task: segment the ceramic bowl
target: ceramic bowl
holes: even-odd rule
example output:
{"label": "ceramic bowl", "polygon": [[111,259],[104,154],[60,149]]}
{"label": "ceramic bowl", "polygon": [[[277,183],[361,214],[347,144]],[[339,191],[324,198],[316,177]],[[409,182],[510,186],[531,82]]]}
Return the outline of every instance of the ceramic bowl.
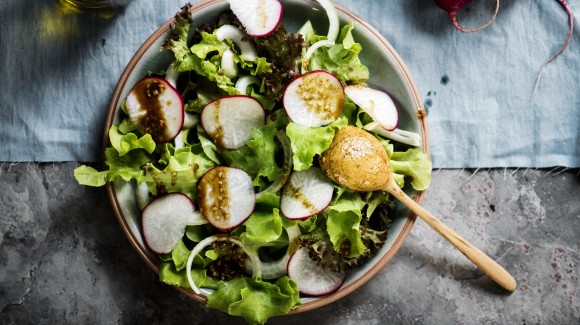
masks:
{"label": "ceramic bowl", "polygon": [[[353,21],[355,25],[353,35],[356,41],[362,44],[361,60],[369,67],[371,76],[368,83],[388,92],[393,98],[399,110],[399,128],[420,133],[422,137],[422,149],[428,153],[429,146],[425,113],[419,94],[409,73],[400,57],[393,48],[375,29],[358,17],[344,8],[336,6],[339,15],[341,26],[349,21]],[[379,252],[369,261],[356,269],[348,272],[346,281],[338,291],[323,297],[302,299],[303,304],[291,313],[298,313],[321,307],[337,300],[352,292],[373,278],[392,258],[401,246],[413,226],[415,218],[406,208],[400,207],[397,214],[391,217],[393,222],[388,235],[388,240]],[[170,51],[159,52],[161,45],[169,33],[170,19],[151,35],[137,51],[124,71],[116,87],[109,109],[105,130],[109,129],[112,124],[119,122],[119,106],[135,83],[146,75],[150,71],[164,71],[173,58]],[[108,193],[116,215],[125,234],[134,248],[151,270],[159,272],[159,258],[144,245],[140,224],[140,213],[135,201],[135,186],[130,183],[117,182],[108,184]],[[284,9],[283,24],[289,31],[295,32],[309,19],[318,32],[324,34],[328,27],[328,21],[323,9],[315,1],[305,0],[282,0]],[[208,0],[193,6],[191,10],[194,24],[211,23],[221,11],[228,8],[227,2],[222,0]],[[206,302],[206,295],[197,295],[191,290],[175,287],[182,293],[202,303]],[[415,200],[420,201],[423,193],[407,193],[414,196]],[[106,131],[104,141],[105,146],[110,145]]]}

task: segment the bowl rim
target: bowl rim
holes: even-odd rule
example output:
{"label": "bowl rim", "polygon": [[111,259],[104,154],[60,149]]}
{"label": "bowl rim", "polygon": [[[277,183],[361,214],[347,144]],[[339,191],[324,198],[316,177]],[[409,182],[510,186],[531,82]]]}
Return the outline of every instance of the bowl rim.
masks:
{"label": "bowl rim", "polygon": [[[365,273],[353,282],[333,293],[302,304],[284,315],[296,314],[316,309],[336,301],[348,295],[366,283],[388,264],[400,248],[414,224],[417,216],[411,211],[402,229],[389,250]],[[422,150],[428,154],[430,153],[429,137],[425,111],[417,88],[409,72],[401,58],[389,42],[373,27],[361,18],[347,9],[338,4],[334,4],[337,11],[352,20],[360,24],[378,40],[380,44],[393,58],[397,68],[402,74],[407,87],[411,93],[420,127],[422,142]],[[175,18],[172,17],[151,34],[135,53],[125,68],[114,90],[108,109],[103,139],[103,148],[110,146],[108,131],[114,120],[121,94],[131,73],[148,49],[161,37],[168,31]],[[157,262],[147,250],[140,245],[139,241],[131,231],[130,227],[122,212],[121,205],[117,197],[113,182],[108,182],[106,186],[109,199],[117,219],[125,236],[133,248],[150,269],[158,275],[159,267]],[[196,301],[206,304],[208,299],[204,296],[195,294],[192,290],[176,286],[171,286],[175,289]],[[222,3],[227,0],[204,0],[188,9],[192,13],[214,5]],[[419,191],[412,198],[420,204],[426,191]],[[315,3],[315,0],[304,0]]]}

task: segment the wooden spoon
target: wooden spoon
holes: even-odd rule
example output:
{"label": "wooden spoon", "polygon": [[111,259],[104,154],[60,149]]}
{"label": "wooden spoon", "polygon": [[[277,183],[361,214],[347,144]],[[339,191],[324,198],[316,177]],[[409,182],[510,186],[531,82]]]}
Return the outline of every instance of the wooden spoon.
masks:
{"label": "wooden spoon", "polygon": [[320,157],[320,163],[321,167],[328,177],[337,183],[352,190],[365,192],[381,190],[386,191],[398,199],[459,250],[492,279],[502,287],[511,292],[516,289],[516,281],[505,269],[477,248],[471,244],[422,207],[403,192],[394,180],[390,166],[389,159],[383,147],[376,138],[364,130],[352,126],[348,126],[337,132],[330,146]]}

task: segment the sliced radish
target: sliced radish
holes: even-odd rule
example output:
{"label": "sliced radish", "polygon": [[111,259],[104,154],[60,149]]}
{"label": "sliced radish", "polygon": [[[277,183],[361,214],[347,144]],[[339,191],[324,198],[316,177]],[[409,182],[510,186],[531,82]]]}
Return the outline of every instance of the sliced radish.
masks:
{"label": "sliced radish", "polygon": [[214,235],[206,238],[200,242],[194,247],[190,253],[189,257],[186,264],[186,273],[189,284],[192,290],[197,294],[201,294],[201,292],[193,280],[191,272],[193,261],[196,256],[206,247],[217,241],[228,241],[233,243],[237,245],[243,249],[250,259],[251,263],[254,267],[252,269],[252,277],[254,278],[261,277],[262,271],[261,262],[257,255],[252,253],[244,246],[242,242],[235,238],[231,236],[225,235]]}
{"label": "sliced radish", "polygon": [[329,124],[336,120],[342,112],[345,100],[345,94],[340,80],[328,72],[321,70],[316,70],[300,76],[292,81],[286,88],[283,99],[283,105],[290,119],[299,125],[313,127],[321,126]]}
{"label": "sliced radish", "polygon": [[317,167],[312,167],[303,171],[296,171],[291,174],[282,191],[281,204],[281,211],[288,219],[295,220],[305,219],[318,213],[325,209],[330,204],[334,189],[332,181],[326,177],[323,171]]}
{"label": "sliced radish", "polygon": [[207,223],[200,213],[196,212],[194,204],[188,196],[182,193],[175,192],[164,195],[157,198],[150,202],[142,211],[142,227],[144,239],[150,249],[159,254],[165,254],[170,252],[178,241],[183,237],[187,225],[199,225]]}
{"label": "sliced radish", "polygon": [[321,296],[329,294],[339,289],[345,281],[345,273],[339,273],[329,272],[325,270],[313,260],[311,259],[307,248],[302,247],[293,254],[288,263],[287,270],[288,276],[295,281],[300,292],[305,295],[312,296]]}
{"label": "sliced radish", "polygon": [[255,203],[255,194],[251,178],[247,173],[239,169],[225,166],[219,166],[211,169],[202,176],[197,185],[197,190],[198,202],[202,215],[215,227],[223,231],[228,231],[237,227],[250,217],[254,209]]}
{"label": "sliced radish", "polygon": [[146,134],[150,134],[157,143],[167,142],[170,141],[181,131],[184,118],[184,107],[182,99],[178,91],[167,81],[163,79],[155,77],[148,77],[138,82],[129,93],[127,97],[126,104],[127,112],[130,118],[140,132]]}
{"label": "sliced radish", "polygon": [[396,129],[398,122],[398,114],[396,106],[390,96],[385,92],[368,87],[359,85],[351,85],[346,87],[345,88],[345,93],[351,100],[368,114],[385,129],[389,131]]}
{"label": "sliced radish", "polygon": [[261,37],[266,36],[275,31],[281,22],[283,9],[281,3],[277,0],[228,0],[230,8],[245,28],[248,35],[252,36]]}
{"label": "sliced radish", "polygon": [[265,113],[263,108],[259,101],[249,96],[243,95],[223,97],[207,104],[203,109],[201,115],[201,122],[204,129],[217,146],[227,149],[236,149],[245,145],[251,138],[251,134],[252,130],[265,124]]}
{"label": "sliced radish", "polygon": [[237,45],[241,51],[240,55],[244,60],[249,61],[254,61],[257,57],[257,51],[253,44],[243,39],[245,34],[236,27],[232,25],[222,25],[216,32],[216,37],[221,41],[229,39]]}

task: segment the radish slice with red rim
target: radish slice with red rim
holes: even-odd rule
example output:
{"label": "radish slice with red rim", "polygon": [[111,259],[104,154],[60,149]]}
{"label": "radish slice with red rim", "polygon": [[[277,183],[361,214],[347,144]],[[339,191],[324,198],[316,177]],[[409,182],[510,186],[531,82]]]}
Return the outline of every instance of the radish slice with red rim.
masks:
{"label": "radish slice with red rim", "polygon": [[345,273],[340,273],[328,272],[310,258],[308,248],[302,247],[293,254],[288,263],[287,270],[288,276],[295,282],[301,294],[312,296],[320,296],[327,295],[339,289],[345,281]]}
{"label": "radish slice with red rim", "polygon": [[263,37],[268,35],[275,31],[281,22],[283,9],[281,3],[277,0],[228,0],[230,8],[245,28],[248,35],[259,37]]}
{"label": "radish slice with red rim", "polygon": [[328,72],[321,70],[317,70],[301,75],[292,81],[286,88],[283,97],[283,105],[290,119],[297,124],[310,127],[324,126],[333,122],[341,115],[344,106],[345,98],[344,91],[340,80]]}
{"label": "radish slice with red rim", "polygon": [[216,145],[223,148],[232,150],[237,149],[245,145],[251,138],[251,134],[252,130],[265,124],[265,113],[263,108],[259,101],[249,96],[242,95],[223,97],[211,102],[204,107],[201,113],[201,121],[203,128]]}
{"label": "radish slice with red rim", "polygon": [[368,87],[359,85],[351,85],[346,87],[345,88],[345,93],[351,100],[368,114],[386,130],[391,131],[397,128],[398,122],[398,111],[391,97],[386,93],[382,91]]}
{"label": "radish slice with red rim", "polygon": [[184,118],[184,108],[182,99],[178,91],[167,81],[163,79],[155,77],[147,77],[138,82],[128,94],[126,102],[126,107],[128,115],[139,131],[144,134],[150,134],[155,142],[159,143],[171,141],[181,131]]}
{"label": "radish slice with red rim", "polygon": [[196,213],[194,204],[188,196],[182,193],[175,192],[163,195],[150,202],[142,211],[142,227],[144,239],[148,247],[155,252],[159,254],[165,254],[170,252],[178,241],[183,237],[187,225],[200,225],[208,222],[197,211]]}
{"label": "radish slice with red rim", "polygon": [[219,166],[211,169],[202,176],[198,182],[197,187],[198,204],[200,205],[201,214],[215,227],[222,231],[228,231],[237,227],[250,217],[255,207],[255,194],[251,178],[248,174],[240,169],[223,166]]}
{"label": "radish slice with red rim", "polygon": [[231,236],[227,235],[213,235],[215,236],[208,237],[204,239],[195,246],[190,253],[186,265],[186,274],[190,287],[197,295],[202,293],[193,280],[191,272],[193,261],[196,256],[206,247],[210,245],[216,241],[228,241],[233,243],[237,245],[243,249],[250,259],[253,266],[252,271],[252,278],[261,277],[262,269],[261,262],[257,255],[253,254],[244,246],[242,242],[235,238]]}
{"label": "radish slice with red rim", "polygon": [[302,220],[319,213],[327,207],[331,201],[334,188],[332,181],[328,179],[322,170],[317,167],[312,167],[303,171],[296,171],[291,174],[282,191],[281,204],[280,208],[285,217],[292,220]]}

